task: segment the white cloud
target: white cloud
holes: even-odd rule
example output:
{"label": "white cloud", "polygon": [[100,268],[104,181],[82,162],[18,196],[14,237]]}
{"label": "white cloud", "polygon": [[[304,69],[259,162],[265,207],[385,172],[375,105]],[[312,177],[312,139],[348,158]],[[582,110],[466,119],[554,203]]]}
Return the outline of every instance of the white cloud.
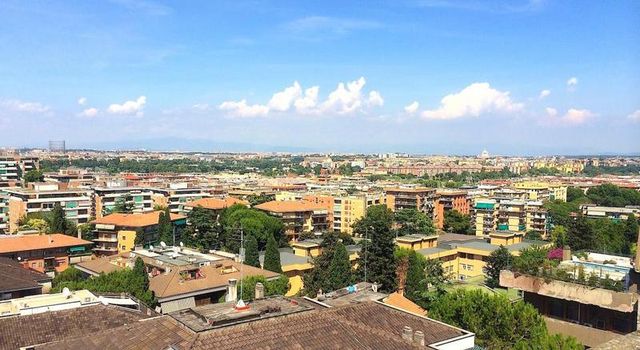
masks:
{"label": "white cloud", "polygon": [[557,116],[558,113],[556,109],[554,108],[548,107],[544,109],[549,117],[553,117]]}
{"label": "white cloud", "polygon": [[131,115],[142,116],[144,107],[146,103],[146,96],[140,96],[134,101],[127,101],[122,104],[112,104],[108,107],[107,111],[112,114]]}
{"label": "white cloud", "polygon": [[380,107],[384,105],[384,100],[379,92],[374,90],[369,93],[368,104],[370,106],[376,107]]}
{"label": "white cloud", "polygon": [[404,107],[404,109],[405,113],[410,114],[415,114],[419,108],[419,103],[416,101],[415,101],[410,104]]}
{"label": "white cloud", "polygon": [[442,98],[440,107],[433,110],[427,110],[422,113],[422,116],[427,119],[455,119],[469,116],[476,117],[488,112],[505,113],[512,113],[522,110],[524,104],[512,102],[509,92],[502,92],[492,88],[489,83],[474,83],[468,86],[458,93],[448,95]]}
{"label": "white cloud", "polygon": [[267,104],[259,104],[249,105],[244,99],[240,101],[225,101],[217,107],[232,116],[243,117],[256,117],[276,113],[294,112],[299,114],[308,115],[336,114],[345,115],[359,113],[365,113],[368,109],[383,106],[385,101],[378,91],[373,90],[366,94],[363,90],[366,83],[365,77],[361,77],[357,80],[346,83],[339,83],[336,89],[330,92],[326,100],[319,102],[319,86],[313,86],[303,91],[302,86],[296,81],[290,86],[274,94]]}
{"label": "white cloud", "polygon": [[8,100],[0,100],[0,107],[1,107],[14,112],[35,113],[42,113],[50,111],[50,107],[42,104],[38,102],[23,101],[15,99]]}
{"label": "white cloud", "polygon": [[580,125],[585,123],[597,115],[596,114],[587,109],[582,109],[570,108],[564,115],[559,115],[558,111],[554,108],[548,107],[545,109],[546,113],[546,118],[542,122],[543,124],[552,125],[562,125],[571,126]]}
{"label": "white cloud", "polygon": [[267,105],[270,110],[279,111],[285,111],[289,110],[296,100],[300,98],[302,94],[302,89],[299,83],[295,81],[292,86],[286,88],[282,91],[275,93],[270,100]]}
{"label": "white cloud", "polygon": [[96,108],[91,107],[91,108],[84,109],[80,114],[79,112],[79,116],[86,117],[94,117],[98,115],[99,110]]}
{"label": "white cloud", "polygon": [[542,90],[539,95],[539,99],[543,99],[547,97],[551,94],[551,91],[546,89],[544,90]]}
{"label": "white cloud", "polygon": [[578,78],[576,77],[572,77],[568,79],[566,83],[567,87],[570,91],[573,91],[578,84]]}
{"label": "white cloud", "polygon": [[627,116],[628,119],[635,122],[640,122],[640,109],[638,110],[637,110]]}
{"label": "white cloud", "polygon": [[244,99],[240,101],[226,101],[220,104],[218,108],[221,110],[229,112],[230,116],[241,117],[252,117],[265,116],[269,111],[269,107],[262,105],[248,105]]}
{"label": "white cloud", "polygon": [[81,105],[85,105],[87,101],[87,98],[85,97],[80,97],[77,101],[78,104]]}

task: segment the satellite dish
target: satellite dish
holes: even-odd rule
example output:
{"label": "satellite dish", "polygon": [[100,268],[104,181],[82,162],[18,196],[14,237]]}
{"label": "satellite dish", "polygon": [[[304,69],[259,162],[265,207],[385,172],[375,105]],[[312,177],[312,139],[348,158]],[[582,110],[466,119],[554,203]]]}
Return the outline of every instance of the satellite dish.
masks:
{"label": "satellite dish", "polygon": [[149,250],[153,250],[154,249],[153,245],[149,245]]}
{"label": "satellite dish", "polygon": [[163,249],[167,247],[166,246],[165,242],[161,241],[160,244],[160,245]]}
{"label": "satellite dish", "polygon": [[64,287],[62,291],[63,296],[68,299],[69,298],[71,297],[71,291],[66,287]]}

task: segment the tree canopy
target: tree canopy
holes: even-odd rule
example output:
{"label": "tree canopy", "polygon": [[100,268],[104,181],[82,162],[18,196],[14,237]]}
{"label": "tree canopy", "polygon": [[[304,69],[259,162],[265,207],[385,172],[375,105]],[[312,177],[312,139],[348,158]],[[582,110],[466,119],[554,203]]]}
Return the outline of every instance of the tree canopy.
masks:
{"label": "tree canopy", "polygon": [[460,234],[473,234],[471,226],[471,220],[469,215],[462,214],[456,210],[449,210],[444,212],[444,224],[443,228],[446,232]]}
{"label": "tree canopy", "polygon": [[381,285],[382,291],[393,291],[396,287],[395,273],[396,263],[394,256],[394,250],[395,246],[394,239],[395,235],[392,229],[393,217],[393,213],[386,205],[375,205],[368,208],[364,217],[354,223],[354,232],[361,237],[367,236],[369,241],[363,240],[365,245],[363,252],[360,256],[358,264],[359,276],[363,276],[363,271],[366,260],[367,274],[367,280],[370,282],[376,282]]}
{"label": "tree canopy", "polygon": [[400,209],[394,213],[394,220],[397,227],[398,235],[422,234],[431,235],[435,233],[435,229],[432,220],[424,213],[415,209]]}
{"label": "tree canopy", "polygon": [[280,255],[276,241],[274,237],[270,236],[267,242],[265,252],[263,268],[267,270],[275,272],[282,273],[282,268],[280,259]]}
{"label": "tree canopy", "polygon": [[44,181],[44,175],[42,171],[38,170],[31,170],[24,173],[23,178],[24,182],[27,184],[29,183],[40,182]]}
{"label": "tree canopy", "polygon": [[511,265],[513,260],[513,256],[505,247],[501,245],[498,249],[493,251],[488,258],[486,264],[485,269],[486,281],[486,285],[492,288],[499,287],[499,276],[501,270],[508,269]]}

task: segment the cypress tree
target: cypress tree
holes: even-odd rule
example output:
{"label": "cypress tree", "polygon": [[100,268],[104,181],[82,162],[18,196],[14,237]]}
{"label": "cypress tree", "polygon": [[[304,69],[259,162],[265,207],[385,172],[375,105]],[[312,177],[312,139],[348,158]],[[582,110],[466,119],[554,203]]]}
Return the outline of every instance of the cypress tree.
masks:
{"label": "cypress tree", "polygon": [[50,214],[49,219],[49,225],[51,233],[66,233],[67,229],[67,222],[65,214],[63,209],[59,203],[56,203]]}
{"label": "cypress tree", "polygon": [[264,269],[278,273],[282,273],[280,258],[280,254],[279,253],[277,244],[274,237],[271,234],[268,238],[264,259]]}
{"label": "cypress tree", "polygon": [[173,240],[172,225],[170,215],[170,211],[168,207],[164,211],[159,214],[158,228],[159,240],[169,245],[173,245]]}
{"label": "cypress tree", "polygon": [[245,246],[245,258],[244,263],[248,265],[260,268],[258,247],[258,243],[254,235],[249,235],[246,241]]}
{"label": "cypress tree", "polygon": [[338,242],[335,247],[335,249],[329,268],[328,275],[330,290],[336,290],[348,286],[352,281],[352,276],[351,265],[348,253],[342,242]]}
{"label": "cypress tree", "polygon": [[405,288],[405,293],[407,297],[415,302],[420,299],[421,293],[425,291],[425,282],[424,261],[420,259],[415,251],[412,249],[408,256],[408,265],[406,281]]}

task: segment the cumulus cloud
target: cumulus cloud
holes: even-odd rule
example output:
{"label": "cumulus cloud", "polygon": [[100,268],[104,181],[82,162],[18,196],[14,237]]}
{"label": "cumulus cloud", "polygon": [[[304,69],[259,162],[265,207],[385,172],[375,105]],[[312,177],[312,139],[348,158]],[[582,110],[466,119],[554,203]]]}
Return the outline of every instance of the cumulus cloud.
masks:
{"label": "cumulus cloud", "polygon": [[84,109],[83,111],[79,113],[79,116],[86,117],[96,117],[99,111],[97,108],[92,107],[90,108]]}
{"label": "cumulus cloud", "polygon": [[85,97],[80,97],[77,101],[78,104],[81,105],[85,105],[87,101],[87,98]]}
{"label": "cumulus cloud", "polygon": [[640,122],[640,109],[638,110],[637,110],[627,116],[628,119],[635,122]]}
{"label": "cumulus cloud", "polygon": [[419,107],[419,103],[416,101],[415,101],[410,104],[404,107],[404,109],[405,113],[410,114],[414,114],[418,111]]}
{"label": "cumulus cloud", "polygon": [[542,90],[539,95],[539,99],[543,99],[547,97],[551,94],[551,91],[546,89],[544,90]]}
{"label": "cumulus cloud", "polygon": [[231,115],[237,117],[252,117],[265,116],[269,111],[269,107],[262,105],[248,105],[245,99],[239,101],[226,101],[219,105],[219,109],[227,112]]}
{"label": "cumulus cloud", "polygon": [[570,91],[573,91],[578,84],[578,78],[576,77],[572,77],[568,79],[566,83],[567,87]]}
{"label": "cumulus cloud", "polygon": [[112,114],[127,115],[131,115],[142,116],[144,112],[143,111],[144,107],[146,103],[146,96],[139,96],[136,100],[132,101],[127,101],[121,104],[112,104],[107,108],[107,112]]}
{"label": "cumulus cloud", "polygon": [[50,107],[42,104],[39,102],[35,102],[23,101],[15,99],[11,99],[7,100],[0,100],[0,107],[8,110],[13,112],[34,113],[44,113],[50,111]]}
{"label": "cumulus cloud", "polygon": [[440,107],[436,109],[422,112],[422,117],[428,119],[439,119],[443,120],[460,118],[469,116],[476,117],[488,112],[503,113],[511,113],[519,111],[523,109],[523,104],[512,101],[509,92],[503,92],[492,88],[489,83],[484,82],[482,83],[473,83],[457,93],[450,94],[442,98]]}
{"label": "cumulus cloud", "polygon": [[580,109],[572,108],[568,109],[566,113],[560,116],[558,112],[555,108],[548,107],[545,109],[546,113],[546,117],[544,121],[543,119],[543,124],[561,125],[565,125],[569,126],[574,125],[580,125],[592,119],[596,114],[591,111],[587,109]]}
{"label": "cumulus cloud", "polygon": [[383,106],[384,100],[381,94],[377,91],[373,90],[367,93],[362,91],[367,81],[362,77],[357,80],[346,83],[341,82],[327,97],[325,101],[319,102],[319,86],[314,86],[303,90],[302,86],[296,81],[290,86],[272,95],[267,104],[259,104],[249,105],[245,99],[238,101],[225,101],[217,107],[231,116],[240,117],[258,117],[276,113],[292,112],[303,115],[313,115],[332,114],[345,115],[357,113],[366,113],[368,109]]}

